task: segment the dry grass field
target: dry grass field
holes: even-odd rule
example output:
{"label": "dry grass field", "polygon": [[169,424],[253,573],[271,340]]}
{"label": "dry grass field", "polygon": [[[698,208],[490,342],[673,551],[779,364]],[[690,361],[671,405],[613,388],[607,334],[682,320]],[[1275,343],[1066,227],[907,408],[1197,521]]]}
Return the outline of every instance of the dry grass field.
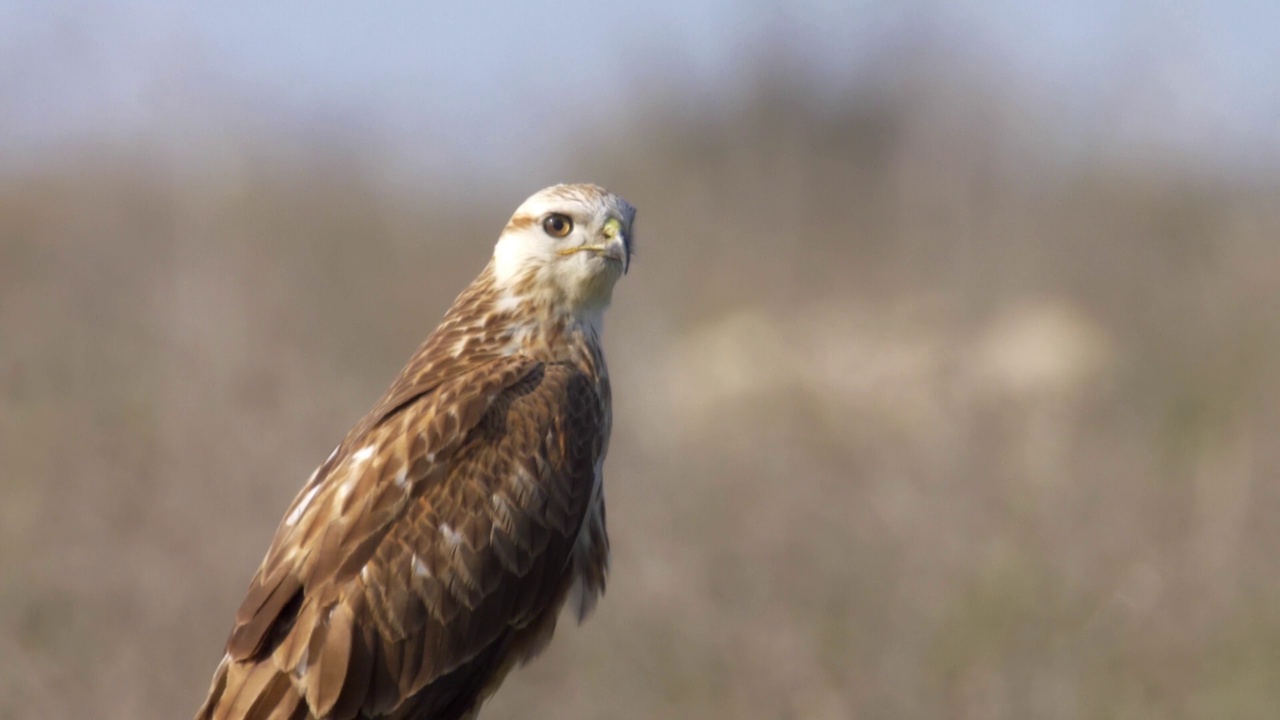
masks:
{"label": "dry grass field", "polygon": [[714,112],[692,113],[677,95],[567,148],[556,162],[517,177],[468,178],[469,205],[446,172],[409,179],[384,173],[340,133],[238,128],[207,148],[174,148],[139,136],[80,143],[42,161],[0,166],[0,718],[187,718],[201,702],[236,606],[287,503],[316,464],[372,402],[484,261],[509,212],[532,190],[557,179],[598,181],[638,205],[638,257],[617,292],[605,337],[615,384],[615,432],[606,473],[615,562],[609,591],[586,626],[564,621],[550,652],[507,682],[484,718],[1117,718],[1275,718],[1280,696],[1280,176],[1233,176],[1175,154],[1100,145],[1081,152],[1055,152],[1055,124],[1025,102],[983,94],[981,84],[885,83],[821,96],[775,81]]}

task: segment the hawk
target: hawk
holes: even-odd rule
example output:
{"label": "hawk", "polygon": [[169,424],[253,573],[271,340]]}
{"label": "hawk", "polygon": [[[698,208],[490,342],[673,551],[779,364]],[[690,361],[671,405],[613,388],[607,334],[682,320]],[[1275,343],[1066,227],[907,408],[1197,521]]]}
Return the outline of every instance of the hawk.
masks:
{"label": "hawk", "polygon": [[594,184],[546,187],[524,202],[503,229],[489,264],[462,293],[384,395],[316,470],[288,509],[240,608],[198,720],[276,720],[376,718],[449,720],[472,718],[514,665],[528,661],[547,645],[566,601],[582,622],[604,589],[609,553],[601,479],[611,428],[610,384],[601,345],[602,315],[631,259],[633,206]]}

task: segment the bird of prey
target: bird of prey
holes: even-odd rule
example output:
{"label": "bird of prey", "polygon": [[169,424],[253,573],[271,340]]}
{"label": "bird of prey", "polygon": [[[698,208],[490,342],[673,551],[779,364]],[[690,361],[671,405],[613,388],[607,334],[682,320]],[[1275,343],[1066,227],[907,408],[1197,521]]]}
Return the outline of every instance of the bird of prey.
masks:
{"label": "bird of prey", "polygon": [[488,265],[462,293],[384,395],[316,470],[288,509],[241,606],[198,720],[277,720],[375,718],[450,720],[473,717],[514,665],[528,661],[546,646],[566,601],[581,622],[604,589],[609,553],[601,482],[611,425],[610,385],[601,344],[602,315],[631,260],[634,207],[595,184],[569,184],[545,188],[524,201],[503,229]]}

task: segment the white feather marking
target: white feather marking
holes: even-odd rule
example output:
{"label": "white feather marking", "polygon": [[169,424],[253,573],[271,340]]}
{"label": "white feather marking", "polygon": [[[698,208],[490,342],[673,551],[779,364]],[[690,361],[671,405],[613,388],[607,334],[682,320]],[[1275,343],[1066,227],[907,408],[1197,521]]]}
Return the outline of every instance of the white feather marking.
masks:
{"label": "white feather marking", "polygon": [[468,349],[468,345],[469,337],[463,337],[456,342],[452,350],[452,355],[455,359],[461,357]]}
{"label": "white feather marking", "polygon": [[394,478],[395,485],[402,488],[406,487],[408,483],[408,467],[404,465],[397,473]]}
{"label": "white feather marking", "polygon": [[345,501],[347,497],[349,497],[355,486],[358,478],[352,477],[341,484],[338,489],[337,496],[339,502]]}
{"label": "white feather marking", "polygon": [[509,292],[504,292],[496,302],[494,306],[496,311],[501,312],[512,312],[518,309],[522,301],[522,297]]}
{"label": "white feather marking", "polygon": [[294,510],[290,513],[286,519],[286,524],[292,526],[296,524],[306,510],[320,488],[320,485],[315,485],[305,494]]}
{"label": "white feather marking", "polygon": [[495,510],[495,521],[492,530],[493,533],[497,533],[500,529],[505,530],[511,530],[513,523],[513,513],[509,503],[504,497],[497,493],[491,494],[491,503]]}
{"label": "white feather marking", "polygon": [[374,445],[369,445],[357,451],[350,457],[353,464],[363,463],[370,459],[373,455],[376,449]]}
{"label": "white feather marking", "polygon": [[515,473],[517,484],[523,486],[531,486],[536,485],[536,480],[530,472],[524,466],[518,466]]}
{"label": "white feather marking", "polygon": [[412,570],[415,575],[424,578],[430,578],[432,575],[430,570],[422,561],[418,555],[415,552],[412,556]]}
{"label": "white feather marking", "polygon": [[439,530],[446,543],[452,547],[455,547],[462,543],[462,538],[461,534],[453,530],[449,524],[445,523],[440,526]]}

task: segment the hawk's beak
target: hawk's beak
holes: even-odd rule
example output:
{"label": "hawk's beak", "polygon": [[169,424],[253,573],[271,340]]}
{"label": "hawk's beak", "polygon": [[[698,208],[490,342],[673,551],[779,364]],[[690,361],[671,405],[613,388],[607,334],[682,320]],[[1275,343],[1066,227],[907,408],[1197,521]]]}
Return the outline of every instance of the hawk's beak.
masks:
{"label": "hawk's beak", "polygon": [[604,225],[602,233],[608,241],[600,246],[600,252],[604,257],[621,263],[624,275],[627,273],[631,252],[628,238],[618,219],[612,217]]}
{"label": "hawk's beak", "polygon": [[608,259],[619,262],[625,275],[629,267],[630,251],[624,235],[619,235],[599,247],[601,255]]}
{"label": "hawk's beak", "polygon": [[559,250],[558,254],[564,256],[572,255],[578,252],[591,251],[607,259],[620,263],[624,274],[628,271],[631,252],[630,242],[618,219],[610,218],[602,228],[601,233],[606,242],[600,244],[576,246]]}

